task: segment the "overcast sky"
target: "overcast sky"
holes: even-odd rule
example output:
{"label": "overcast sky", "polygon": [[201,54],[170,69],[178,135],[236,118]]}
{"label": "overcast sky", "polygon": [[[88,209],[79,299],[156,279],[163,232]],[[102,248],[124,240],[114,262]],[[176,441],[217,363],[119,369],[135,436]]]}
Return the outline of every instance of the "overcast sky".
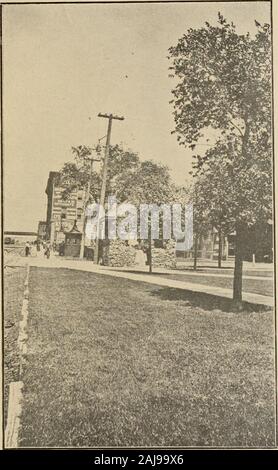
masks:
{"label": "overcast sky", "polygon": [[249,31],[254,34],[254,18],[261,22],[269,22],[269,2],[240,2],[234,3],[186,3],[149,4],[49,5],[8,5],[3,7],[3,72],[4,138],[4,184],[5,230],[36,230],[38,221],[46,218],[46,200],[45,189],[49,170],[59,170],[64,162],[72,159],[71,147],[82,144],[93,145],[106,134],[107,120],[98,118],[98,112],[112,112],[125,117],[124,121],[113,121],[112,144],[119,143],[138,152],[142,159],[153,159],[168,165],[176,182],[182,184],[186,180],[191,163],[191,153],[178,145],[176,137],[170,133],[174,126],[170,102],[173,82],[168,76],[167,51],[189,27],[200,27],[207,21],[215,23],[218,11],[235,23],[240,33]]}

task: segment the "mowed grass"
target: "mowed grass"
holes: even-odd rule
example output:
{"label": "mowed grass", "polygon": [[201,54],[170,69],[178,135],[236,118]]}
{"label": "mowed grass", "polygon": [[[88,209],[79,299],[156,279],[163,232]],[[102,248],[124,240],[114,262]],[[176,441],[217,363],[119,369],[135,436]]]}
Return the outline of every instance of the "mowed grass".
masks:
{"label": "mowed grass", "polygon": [[28,360],[24,373],[24,396],[20,446],[212,446],[271,446],[275,445],[274,398],[274,328],[272,311],[244,311],[240,313],[227,312],[228,303],[208,296],[193,296],[186,292],[108,276],[63,269],[31,268],[30,281]]}

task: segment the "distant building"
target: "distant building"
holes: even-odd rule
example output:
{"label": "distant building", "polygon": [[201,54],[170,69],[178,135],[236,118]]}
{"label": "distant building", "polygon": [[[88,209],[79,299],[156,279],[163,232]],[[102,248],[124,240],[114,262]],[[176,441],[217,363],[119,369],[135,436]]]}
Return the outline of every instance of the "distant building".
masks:
{"label": "distant building", "polygon": [[[211,229],[206,235],[199,238],[198,243],[197,256],[201,259],[215,260],[218,259],[219,249],[219,235],[216,229]],[[234,247],[231,235],[227,236],[229,237],[223,236],[222,239],[221,254],[221,258],[224,260],[234,256]],[[184,247],[184,242],[180,241],[182,242],[177,242],[176,249],[178,257],[189,258],[194,258],[194,249],[193,245],[190,249]]]}
{"label": "distant building", "polygon": [[[252,261],[255,255],[255,262],[273,262],[273,232],[272,221],[270,220],[266,223],[262,224],[258,224],[247,231],[245,235],[246,239],[244,245],[244,250],[243,257],[245,261]],[[216,229],[211,229],[206,235],[201,237],[198,241],[197,258],[205,260],[218,260],[219,244],[219,236]],[[235,232],[233,232],[227,236],[223,236],[222,243],[222,251],[221,256],[222,260],[233,259],[235,255]],[[176,253],[179,258],[189,259],[194,258],[194,247],[185,250],[183,242],[178,242],[176,248]]]}
{"label": "distant building", "polygon": [[4,244],[10,245],[11,244],[15,244],[22,245],[26,243],[27,241],[31,242],[35,241],[37,237],[37,233],[36,232],[16,231],[4,231]]}
{"label": "distant building", "polygon": [[45,240],[46,238],[46,231],[47,223],[44,221],[39,221],[38,226],[37,239],[40,240]]}
{"label": "distant building", "polygon": [[75,219],[77,222],[77,229],[82,233],[83,224],[84,202],[85,194],[85,190],[75,190],[66,198],[62,197],[65,189],[59,182],[59,172],[50,171],[46,189],[47,199],[48,197],[47,205],[46,228],[46,239],[53,243],[59,243],[65,240],[65,232],[69,232],[74,225]]}

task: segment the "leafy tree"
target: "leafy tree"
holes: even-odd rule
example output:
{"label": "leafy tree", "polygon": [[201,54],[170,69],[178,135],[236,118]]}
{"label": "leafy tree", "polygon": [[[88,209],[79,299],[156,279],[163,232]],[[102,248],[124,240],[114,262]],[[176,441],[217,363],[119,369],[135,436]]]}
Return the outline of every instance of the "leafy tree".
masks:
{"label": "leafy tree", "polygon": [[[132,168],[117,178],[116,190],[115,194],[120,198],[122,202],[127,202],[139,207],[140,204],[154,204],[158,206],[164,203],[168,203],[173,201],[175,189],[171,179],[168,167],[149,160],[141,162],[136,167],[136,169]],[[148,223],[148,232],[149,236],[148,241],[148,253],[149,271],[152,272],[152,249],[151,226],[151,218],[149,214]],[[159,222],[161,226],[162,221],[161,216]]]}
{"label": "leafy tree", "polygon": [[[196,184],[198,185],[198,196],[196,199],[195,204],[199,213],[206,214],[206,219],[210,226],[216,229],[218,233],[219,242],[218,257],[218,267],[221,267],[223,237],[235,230],[235,223],[237,212],[237,205],[235,205],[238,192],[237,184],[237,179],[233,178],[233,171],[234,163],[233,158],[234,154],[232,152],[229,159],[229,151],[227,147],[223,142],[220,141],[206,152],[200,165],[200,157],[195,156],[197,162],[193,164],[194,174],[197,178]],[[195,222],[196,227],[199,224]]]}
{"label": "leafy tree", "polygon": [[[75,157],[75,161],[65,163],[60,173],[60,179],[61,183],[64,187],[63,197],[67,198],[71,192],[77,189],[85,189],[90,179],[91,181],[89,202],[94,201],[98,201],[101,187],[101,179],[102,167],[99,172],[93,171],[91,174],[90,167],[90,162],[91,158],[96,158],[101,159],[102,149],[99,145],[95,149],[81,145],[77,147],[72,147],[72,151]],[[106,193],[111,194],[117,192],[117,186],[121,187],[121,178],[127,172],[131,172],[139,166],[139,158],[137,154],[131,151],[125,151],[120,146],[116,145],[110,147],[109,158],[109,162],[107,182]],[[120,193],[118,198],[122,199]]]}
{"label": "leafy tree", "polygon": [[72,147],[72,152],[75,158],[75,162],[66,162],[60,172],[60,183],[64,189],[62,196],[66,200],[72,192],[78,189],[85,190],[88,186],[89,181],[90,183],[90,193],[88,196],[88,202],[93,199],[95,200],[98,196],[101,181],[98,173],[94,171],[91,172],[91,159],[99,157],[100,149],[98,148],[93,149],[86,146],[81,145],[77,147]]}
{"label": "leafy tree", "polygon": [[[106,198],[110,195],[116,196],[118,203],[127,202],[139,207],[140,204],[155,204],[159,205],[165,202],[172,202],[172,196],[174,193],[174,187],[167,167],[152,161],[146,161],[140,162],[138,154],[129,150],[124,150],[121,146],[110,146],[107,184],[106,191]],[[73,190],[85,188],[90,178],[90,159],[94,151],[93,149],[83,146],[72,149],[75,156],[75,162],[69,162],[64,164],[60,175],[61,183],[64,187],[64,197],[66,198]],[[101,187],[101,170],[100,173],[92,172],[90,196],[87,202],[98,201]],[[151,238],[148,239],[149,249],[150,269],[151,271]],[[96,149],[97,154],[100,155],[102,149]]]}
{"label": "leafy tree", "polygon": [[[64,188],[62,196],[65,200],[69,197],[71,193],[77,189],[83,189],[86,195],[84,203],[84,213],[87,206],[90,203],[99,201],[102,180],[101,176],[102,168],[100,172],[92,171],[92,159],[101,159],[102,149],[99,145],[93,149],[90,147],[82,145],[71,148],[75,158],[75,162],[66,162],[59,174],[60,183]],[[139,159],[136,154],[129,151],[125,151],[117,145],[110,147],[109,164],[106,193],[111,195],[117,186],[117,182],[121,175],[130,170],[138,164]],[[83,259],[85,235],[85,220],[84,218],[83,234],[81,246],[80,255]]]}
{"label": "leafy tree", "polygon": [[108,173],[106,190],[106,194],[112,194],[117,196],[118,200],[122,202],[125,198],[124,189],[124,184],[127,175],[133,175],[137,171],[140,166],[140,162],[138,154],[130,150],[124,150],[119,144],[114,146],[110,146],[109,156]]}
{"label": "leafy tree", "polygon": [[117,180],[116,192],[120,195],[122,200],[130,202],[138,207],[140,203],[150,204],[155,204],[159,205],[163,203],[169,202],[169,198],[173,193],[174,188],[171,179],[168,167],[158,163],[149,160],[147,161],[143,161],[138,164],[135,170],[131,169],[123,174]]}
{"label": "leafy tree", "polygon": [[[216,27],[206,23],[204,27],[197,29],[191,29],[179,40],[177,45],[169,50],[173,74],[177,79],[177,84],[173,92],[175,130],[179,143],[194,149],[202,137],[209,135],[212,129],[217,131],[221,140],[229,151],[220,157],[231,161],[230,169],[231,177],[236,183],[233,204],[233,212],[236,235],[235,269],[234,276],[234,300],[240,303],[242,296],[242,270],[245,235],[249,227],[253,225],[259,220],[266,220],[271,217],[272,201],[272,159],[271,136],[271,43],[270,26],[256,23],[257,31],[254,37],[249,34],[237,34],[234,24],[227,22],[220,13]],[[204,171],[208,171],[206,165],[210,158],[214,158],[212,154],[206,154],[204,158],[198,157],[198,169],[204,167]]]}

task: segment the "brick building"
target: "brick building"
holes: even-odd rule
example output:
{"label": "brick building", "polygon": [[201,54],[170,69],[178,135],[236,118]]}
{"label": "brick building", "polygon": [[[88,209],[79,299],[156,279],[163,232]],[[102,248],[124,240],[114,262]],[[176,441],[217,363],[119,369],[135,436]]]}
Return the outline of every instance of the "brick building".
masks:
{"label": "brick building", "polygon": [[[197,256],[201,259],[205,259],[214,260],[218,259],[219,247],[219,236],[217,230],[212,228],[206,235],[199,238],[198,243]],[[223,260],[225,260],[234,255],[233,250],[234,246],[230,236],[226,236],[222,238],[222,250],[221,256]],[[189,258],[194,258],[194,249],[193,245],[189,250],[184,242],[178,242],[176,249],[178,257]]]}
{"label": "brick building", "polygon": [[37,238],[39,240],[45,240],[46,238],[46,231],[47,225],[45,221],[39,221],[38,225]]}
{"label": "brick building", "polygon": [[[258,224],[254,227],[249,229],[245,234],[246,240],[244,246],[244,252],[243,256],[245,261],[252,261],[255,255],[255,262],[273,262],[273,232],[272,221],[270,220],[266,223],[262,224]],[[218,260],[219,244],[219,236],[216,229],[212,229],[205,235],[198,240],[197,258],[205,260]],[[222,260],[233,259],[235,255],[235,232],[233,232],[227,236],[224,236],[222,240],[222,251],[221,256]],[[184,242],[178,242],[176,248],[178,257],[186,259],[194,259],[194,249],[193,245],[190,249],[185,248]]]}
{"label": "brick building", "polygon": [[76,225],[79,231],[82,232],[83,224],[85,190],[76,190],[71,193],[67,199],[63,198],[64,189],[59,182],[59,173],[52,171],[49,174],[46,190],[47,198],[46,235],[46,239],[53,243],[59,243],[65,240],[65,232],[69,232],[74,225],[76,219]]}

